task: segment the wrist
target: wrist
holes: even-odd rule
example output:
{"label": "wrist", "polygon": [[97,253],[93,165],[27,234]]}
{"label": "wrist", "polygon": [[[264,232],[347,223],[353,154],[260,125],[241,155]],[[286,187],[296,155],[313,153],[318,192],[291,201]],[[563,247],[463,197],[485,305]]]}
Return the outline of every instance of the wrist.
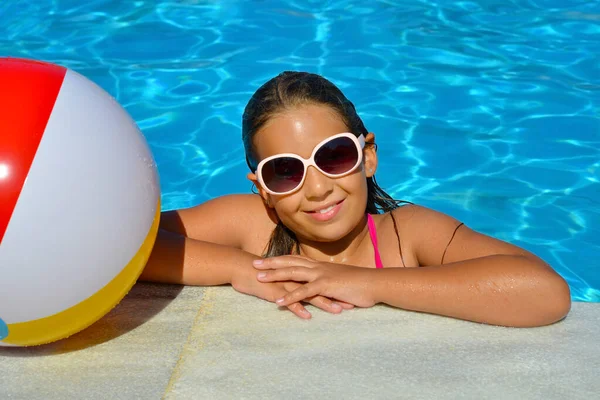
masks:
{"label": "wrist", "polygon": [[365,280],[368,284],[366,289],[368,297],[375,303],[373,304],[385,303],[385,274],[382,269],[365,269]]}
{"label": "wrist", "polygon": [[256,275],[257,271],[252,265],[252,261],[259,257],[250,255],[244,258],[241,262],[231,265],[228,268],[227,275],[229,279],[229,283],[236,289],[241,289],[239,288],[245,287],[253,280],[257,280]]}
{"label": "wrist", "polygon": [[380,269],[371,269],[369,276],[369,291],[375,304],[381,303],[395,306],[399,299],[404,298],[404,283],[406,283],[405,279],[400,277],[399,275],[407,271],[403,268],[385,268]]}

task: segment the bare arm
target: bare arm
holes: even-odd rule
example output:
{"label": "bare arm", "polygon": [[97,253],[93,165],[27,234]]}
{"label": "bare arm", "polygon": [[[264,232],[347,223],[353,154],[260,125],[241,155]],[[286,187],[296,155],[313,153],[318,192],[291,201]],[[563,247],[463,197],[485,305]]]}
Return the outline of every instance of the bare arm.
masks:
{"label": "bare arm", "polygon": [[235,273],[248,269],[254,259],[260,258],[258,256],[230,246],[192,239],[174,232],[159,229],[156,241],[147,264],[140,277],[141,280],[165,283],[201,286],[212,286],[232,283]]}
{"label": "bare arm", "polygon": [[[553,323],[565,317],[571,307],[570,290],[565,280],[540,258],[521,248],[474,231],[464,225],[455,230],[459,223],[449,216],[422,208],[417,208],[411,228],[418,240],[412,245],[421,268],[398,268],[375,271],[373,285],[378,301],[402,308],[491,324],[515,326],[535,326]],[[444,264],[440,264],[443,256]]]}
{"label": "bare arm", "polygon": [[484,257],[461,261],[446,265],[423,268],[393,268],[382,270],[372,270],[372,291],[375,301],[410,310],[430,313],[489,324],[520,327],[529,327],[551,324],[565,317],[570,310],[570,293],[567,284],[559,277],[548,271],[544,265],[521,256],[505,255],[493,255]]}
{"label": "bare arm", "polygon": [[[570,291],[566,282],[550,266],[534,255],[518,247],[476,232],[464,226],[459,227],[449,246],[449,241],[459,223],[446,215],[422,208],[415,208],[412,218],[404,220],[405,230],[413,235],[409,246],[421,267],[375,269],[319,262],[296,256],[285,256],[264,260],[254,266],[260,271],[256,278],[263,282],[272,282],[292,279],[306,284],[283,297],[277,304],[284,305],[318,294],[368,308],[376,303],[384,303],[404,309],[435,314],[488,324],[519,327],[529,327],[551,324],[565,317],[571,306]],[[440,264],[443,256],[444,264]]]}
{"label": "bare arm", "polygon": [[[264,211],[262,202],[257,202],[257,196],[234,195],[216,199],[193,208],[167,212],[166,217],[161,219],[161,225],[152,252],[140,279],[144,281],[201,286],[210,286],[231,284],[237,291],[271,301],[278,297],[286,294],[298,286],[296,282],[276,283],[260,283],[255,278],[255,271],[252,267],[252,261],[260,258],[260,253],[274,225]],[[313,296],[308,302],[326,311],[336,313],[341,312],[342,308],[351,308],[351,305],[335,303],[321,296]],[[301,318],[310,318],[310,314],[301,303],[293,303],[286,307]]]}
{"label": "bare arm", "polygon": [[548,325],[565,317],[570,310],[570,295],[568,287],[564,280],[548,270],[544,265],[521,256],[499,254],[455,262],[447,265],[422,268],[392,268],[376,269],[311,261],[295,256],[286,256],[267,259],[255,266],[258,270],[257,279],[262,282],[271,282],[291,280],[307,283],[276,301],[278,305],[284,306],[311,296],[322,295],[362,307],[369,307],[377,303],[384,303],[403,309],[440,315],[487,324],[518,327],[530,327]]}
{"label": "bare arm", "polygon": [[270,229],[265,223],[270,223],[264,212],[264,207],[256,195],[230,195],[213,199],[191,208],[162,212],[158,235],[150,257],[140,279],[150,281],[189,285],[208,286],[232,283],[234,273],[248,267],[254,259],[258,258],[258,250],[254,254],[242,250],[251,235],[249,227],[259,225],[266,233]]}

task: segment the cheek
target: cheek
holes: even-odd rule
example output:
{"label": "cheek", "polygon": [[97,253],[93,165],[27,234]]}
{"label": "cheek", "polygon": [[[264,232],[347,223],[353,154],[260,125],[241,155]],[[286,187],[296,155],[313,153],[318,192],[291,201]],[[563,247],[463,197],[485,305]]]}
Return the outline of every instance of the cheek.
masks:
{"label": "cheek", "polygon": [[275,210],[277,214],[277,218],[288,228],[297,234],[297,235],[304,236],[305,230],[301,221],[300,222],[301,217],[299,214],[300,204],[298,200],[290,198],[286,198],[279,200],[275,206]]}
{"label": "cheek", "polygon": [[361,215],[366,208],[368,195],[368,187],[366,178],[363,173],[357,173],[342,179],[344,180],[338,184],[348,195],[348,199],[351,200],[348,205],[350,205],[352,210],[358,214],[356,215]]}
{"label": "cheek", "polygon": [[275,201],[275,211],[277,212],[278,216],[284,223],[289,220],[290,216],[297,212],[300,207],[301,201],[301,191],[295,193],[291,195],[280,198]]}
{"label": "cheek", "polygon": [[366,198],[367,192],[367,182],[366,177],[362,169],[355,173],[340,179],[338,179],[338,186],[342,189],[347,193],[356,196],[356,195],[360,196],[364,195]]}

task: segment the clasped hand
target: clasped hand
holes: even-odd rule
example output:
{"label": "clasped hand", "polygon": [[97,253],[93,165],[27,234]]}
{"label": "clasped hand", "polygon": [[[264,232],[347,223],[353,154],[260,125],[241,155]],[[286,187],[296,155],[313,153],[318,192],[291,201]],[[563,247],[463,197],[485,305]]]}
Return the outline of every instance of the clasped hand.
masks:
{"label": "clasped hand", "polygon": [[347,265],[315,261],[301,256],[280,256],[253,261],[254,267],[258,270],[257,279],[261,282],[274,282],[293,281],[303,284],[280,298],[275,299],[275,303],[282,306],[286,306],[319,296],[325,297],[360,307],[371,307],[376,303],[371,283],[371,269]]}

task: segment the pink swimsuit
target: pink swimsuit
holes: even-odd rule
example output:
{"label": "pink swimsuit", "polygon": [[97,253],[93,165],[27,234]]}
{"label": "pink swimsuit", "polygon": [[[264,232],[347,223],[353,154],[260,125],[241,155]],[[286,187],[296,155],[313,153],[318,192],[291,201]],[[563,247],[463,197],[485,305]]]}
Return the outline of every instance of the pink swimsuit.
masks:
{"label": "pink swimsuit", "polygon": [[383,266],[378,248],[377,236],[375,224],[371,215],[367,214],[367,221],[369,232],[370,237],[373,245],[374,247],[375,258],[375,262],[376,268],[383,268]]}

